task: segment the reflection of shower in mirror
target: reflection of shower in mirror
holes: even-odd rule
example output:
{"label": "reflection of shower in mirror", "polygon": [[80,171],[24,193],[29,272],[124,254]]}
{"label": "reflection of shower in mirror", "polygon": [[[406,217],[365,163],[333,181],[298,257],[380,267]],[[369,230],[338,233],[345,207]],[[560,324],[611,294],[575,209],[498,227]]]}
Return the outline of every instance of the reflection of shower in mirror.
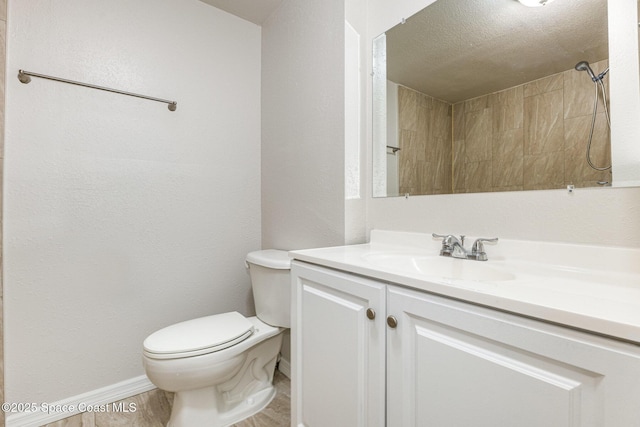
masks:
{"label": "reflection of shower in mirror", "polygon": [[601,171],[607,170],[611,168],[611,165],[604,167],[599,167],[593,164],[591,157],[591,148],[598,107],[599,93],[600,91],[602,94],[602,101],[604,108],[605,115],[609,129],[610,129],[610,118],[607,103],[606,91],[604,86],[603,79],[609,71],[609,66],[604,71],[597,75],[594,72],[587,61],[581,61],[576,64],[575,69],[578,71],[586,71],[589,76],[594,83],[594,93],[593,110],[590,130],[586,152],[586,158],[590,167],[596,170]]}

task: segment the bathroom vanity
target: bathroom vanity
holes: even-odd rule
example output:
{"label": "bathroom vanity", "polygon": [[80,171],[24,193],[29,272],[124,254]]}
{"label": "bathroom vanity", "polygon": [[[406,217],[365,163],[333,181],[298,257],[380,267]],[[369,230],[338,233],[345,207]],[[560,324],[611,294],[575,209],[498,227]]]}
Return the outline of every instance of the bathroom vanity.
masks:
{"label": "bathroom vanity", "polygon": [[440,243],[426,234],[373,231],[368,244],[291,252],[293,295],[292,354],[292,424],[296,426],[469,426],[480,427],[510,426],[528,427],[551,426],[640,426],[640,250],[501,240],[496,246],[487,246],[488,262],[439,257]]}

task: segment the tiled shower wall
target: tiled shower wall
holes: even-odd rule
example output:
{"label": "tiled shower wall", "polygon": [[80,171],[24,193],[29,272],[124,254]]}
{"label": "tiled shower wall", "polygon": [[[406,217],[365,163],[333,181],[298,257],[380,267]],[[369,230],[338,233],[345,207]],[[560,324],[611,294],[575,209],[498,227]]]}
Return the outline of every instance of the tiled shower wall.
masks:
{"label": "tiled shower wall", "polygon": [[452,184],[451,142],[452,138],[451,131],[452,109],[451,105],[447,103],[402,86],[398,86],[398,124],[399,130],[398,139],[401,150],[395,154],[398,156],[399,184],[399,194],[446,194],[451,192]]}
{"label": "tiled shower wall", "polygon": [[[405,88],[399,90],[399,116],[401,157],[399,161],[401,193],[426,194],[543,189],[561,188],[571,184],[578,186],[599,186],[598,182],[611,182],[610,171],[595,171],[589,167],[585,158],[593,108],[594,84],[586,74],[573,69],[515,87],[458,103],[452,106],[453,131],[448,141],[452,147],[447,151],[439,139],[427,143],[426,154],[416,147],[412,138],[402,137],[411,130],[409,123],[427,123],[435,129],[422,132],[426,134],[436,132],[440,138],[446,134],[440,130],[446,126],[431,114],[421,113],[423,100],[428,98],[444,112],[446,104]],[[591,160],[597,166],[610,166],[610,139],[602,102],[600,100],[591,151]],[[412,166],[410,161],[402,157],[414,157],[417,164],[422,158],[429,159],[427,170]],[[591,64],[597,74],[607,67],[607,60]],[[448,187],[415,185],[426,181],[453,184]],[[444,165],[453,153],[452,168]],[[608,97],[608,79],[604,79]],[[449,175],[434,177],[435,173]],[[439,154],[446,157],[434,160]],[[410,165],[407,169],[402,169],[406,163]],[[420,113],[424,118],[415,119]]]}

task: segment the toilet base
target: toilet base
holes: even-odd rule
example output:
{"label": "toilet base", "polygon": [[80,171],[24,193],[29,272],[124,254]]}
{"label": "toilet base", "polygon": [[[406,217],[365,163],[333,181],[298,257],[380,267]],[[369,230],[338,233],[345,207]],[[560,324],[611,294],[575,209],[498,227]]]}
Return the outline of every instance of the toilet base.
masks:
{"label": "toilet base", "polygon": [[205,426],[228,427],[261,411],[272,401],[276,394],[276,390],[273,385],[252,395],[226,413],[219,413],[216,406],[216,394],[213,387],[177,393],[174,398],[173,409],[167,427]]}
{"label": "toilet base", "polygon": [[251,416],[265,408],[275,396],[276,391],[273,385],[273,377],[278,356],[282,341],[282,332],[278,334],[260,342],[241,355],[242,359],[241,367],[221,383],[193,390],[181,390],[175,391],[173,406],[170,419],[166,427],[222,427],[229,426]]}

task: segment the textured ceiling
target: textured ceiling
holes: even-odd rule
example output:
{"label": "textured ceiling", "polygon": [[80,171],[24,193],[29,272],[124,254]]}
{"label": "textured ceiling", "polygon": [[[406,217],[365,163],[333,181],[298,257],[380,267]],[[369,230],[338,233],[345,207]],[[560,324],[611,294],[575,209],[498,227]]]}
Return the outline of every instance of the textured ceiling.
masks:
{"label": "textured ceiling", "polygon": [[387,32],[387,79],[451,103],[511,87],[555,73],[571,69],[581,60],[593,62],[608,58],[607,31],[607,0],[559,0],[542,7],[526,8],[515,0],[439,0]]}
{"label": "textured ceiling", "polygon": [[259,25],[261,25],[268,16],[281,4],[283,0],[200,0],[203,2],[220,9],[242,18]]}

